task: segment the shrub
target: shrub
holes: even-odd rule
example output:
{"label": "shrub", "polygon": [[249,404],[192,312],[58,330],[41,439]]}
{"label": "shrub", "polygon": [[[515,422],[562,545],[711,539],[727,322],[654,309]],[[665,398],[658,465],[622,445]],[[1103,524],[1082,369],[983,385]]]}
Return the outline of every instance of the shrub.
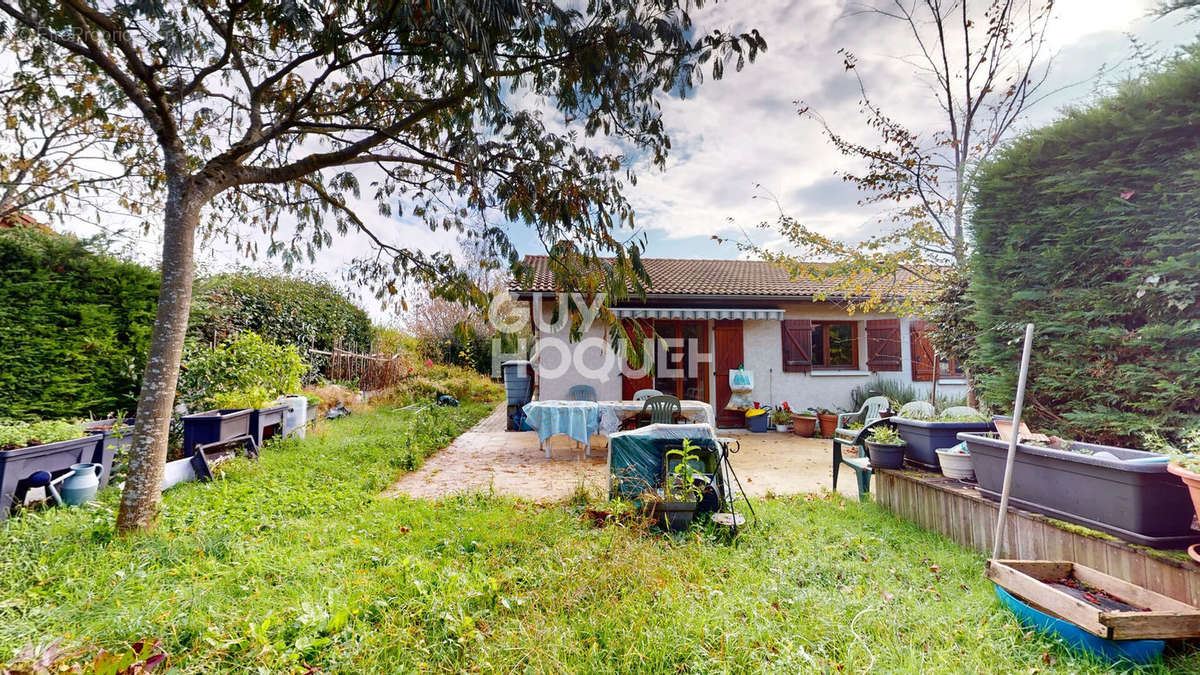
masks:
{"label": "shrub", "polygon": [[1110,443],[1133,443],[1141,434],[1158,430],[1173,436],[1200,419],[1200,351],[1197,340],[1200,329],[1200,192],[1195,187],[1200,156],[1200,97],[1200,58],[1195,50],[1164,71],[1127,84],[1111,98],[1018,140],[980,173],[974,201],[973,233],[976,244],[971,292],[977,308],[978,344],[968,363],[979,378],[983,399],[1007,410],[1015,389],[1022,323],[1033,322],[1037,328],[1025,407],[1032,425],[1061,436]]}
{"label": "shrub", "polygon": [[295,346],[309,365],[314,376],[326,366],[328,357],[310,353],[310,349],[330,351],[337,347],[357,352],[370,352],[372,343],[372,327],[368,315],[332,284],[317,277],[262,274],[243,271],[212,276],[199,281],[191,317],[191,332],[209,345],[220,344],[243,332],[257,333],[272,343]]}
{"label": "shrub", "polygon": [[187,358],[179,389],[181,398],[191,409],[199,406],[244,407],[248,406],[220,406],[220,403],[236,403],[265,397],[268,401],[282,394],[297,392],[301,387],[301,378],[308,369],[295,345],[278,345],[265,340],[255,333],[247,332],[213,350],[205,347],[194,348]]}
{"label": "shrub", "polygon": [[99,253],[94,242],[28,229],[0,229],[0,392],[0,417],[19,418],[100,416],[118,409],[132,409],[135,405],[157,301],[158,277],[155,271]]}
{"label": "shrub", "polygon": [[463,403],[474,402],[492,402],[497,400],[503,395],[503,387],[486,376],[465,368],[455,366],[436,365],[420,368],[414,375],[405,379],[394,388],[387,398],[399,404],[432,401],[440,394],[449,394]]}

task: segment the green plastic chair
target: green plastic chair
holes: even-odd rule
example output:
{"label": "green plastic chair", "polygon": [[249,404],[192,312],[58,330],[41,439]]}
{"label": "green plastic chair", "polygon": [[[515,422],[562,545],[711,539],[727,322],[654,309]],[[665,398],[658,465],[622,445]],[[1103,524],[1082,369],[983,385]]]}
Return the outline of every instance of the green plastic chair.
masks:
{"label": "green plastic chair", "polygon": [[[865,501],[869,494],[870,480],[874,470],[870,467],[868,454],[865,443],[869,430],[876,426],[895,426],[887,417],[870,421],[862,428],[853,431],[854,435],[850,440],[839,438],[836,434],[833,438],[833,455],[832,478],[833,491],[836,491],[840,467],[843,463],[848,466],[855,472],[858,486],[858,494],[860,501]],[[855,446],[859,448],[857,457],[843,457],[842,452],[842,445]]]}
{"label": "green plastic chair", "polygon": [[596,391],[591,385],[575,385],[570,388],[568,392],[568,398],[572,401],[586,401],[595,402],[598,400]]}
{"label": "green plastic chair", "polygon": [[648,419],[648,424],[674,424],[682,414],[681,402],[677,397],[669,395],[651,396],[645,400],[642,411],[639,417],[643,419]]}
{"label": "green plastic chair", "polygon": [[886,396],[874,396],[865,400],[858,411],[839,414],[837,427],[833,436],[849,440],[856,436],[858,429],[849,429],[848,425],[855,422],[859,422],[865,425],[882,417],[882,413],[888,410],[890,403]]}

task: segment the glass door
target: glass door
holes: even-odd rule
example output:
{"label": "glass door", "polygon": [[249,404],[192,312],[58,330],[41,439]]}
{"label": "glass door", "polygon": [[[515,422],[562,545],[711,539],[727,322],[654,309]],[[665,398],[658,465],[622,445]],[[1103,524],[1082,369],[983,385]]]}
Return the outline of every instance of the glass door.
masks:
{"label": "glass door", "polygon": [[659,339],[656,351],[654,388],[665,394],[673,395],[684,400],[708,401],[708,371],[712,365],[708,347],[708,321],[655,321],[654,328]]}

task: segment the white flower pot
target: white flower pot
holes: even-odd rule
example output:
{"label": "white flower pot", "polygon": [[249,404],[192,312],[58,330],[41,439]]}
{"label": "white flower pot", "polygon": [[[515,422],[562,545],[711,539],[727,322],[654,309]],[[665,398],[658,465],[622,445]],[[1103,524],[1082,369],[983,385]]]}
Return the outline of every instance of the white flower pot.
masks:
{"label": "white flower pot", "polygon": [[942,472],[947,477],[962,480],[974,478],[974,473],[971,454],[942,449],[937,449],[936,452],[938,456]]}
{"label": "white flower pot", "polygon": [[786,433],[788,430],[788,424],[776,424],[775,427],[778,432],[782,433]]}

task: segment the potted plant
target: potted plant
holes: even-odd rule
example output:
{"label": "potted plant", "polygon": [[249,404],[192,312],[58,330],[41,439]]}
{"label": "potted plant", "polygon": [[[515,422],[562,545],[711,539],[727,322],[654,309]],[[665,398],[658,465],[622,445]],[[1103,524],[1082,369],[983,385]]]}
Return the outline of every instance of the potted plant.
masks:
{"label": "potted plant", "polygon": [[931,415],[929,408],[919,409],[911,403],[903,407],[901,413],[891,419],[901,437],[905,440],[907,457],[917,463],[933,469],[939,468],[941,454],[935,451],[940,448],[950,448],[958,445],[957,433],[962,432],[985,432],[993,430],[993,425],[989,418],[971,408],[963,406],[950,408],[939,415]]}
{"label": "potted plant", "polygon": [[[666,475],[661,497],[654,495],[648,500],[651,504],[651,513],[656,518],[660,518],[664,529],[671,532],[681,531],[689,527],[703,493],[697,483],[702,474],[694,467],[699,458],[695,453],[696,447],[689,439],[684,439],[682,449],[671,449],[665,455],[665,460],[670,468]],[[671,466],[672,459],[677,461]]]}
{"label": "potted plant", "polygon": [[767,433],[770,420],[767,410],[761,408],[755,407],[746,411],[745,415],[747,428],[752,432],[759,433]]}
{"label": "potted plant", "polygon": [[[1168,471],[1168,456],[1155,452],[1077,442],[1050,437],[1045,441],[1021,438],[1017,444],[1012,476],[1010,499],[1014,506],[1105,532],[1135,544],[1157,548],[1182,548],[1200,541],[1200,534],[1192,530],[1193,510],[1188,488]],[[991,499],[1000,499],[1009,442],[995,433],[963,433],[957,436],[967,443],[980,493]]]}
{"label": "potted plant", "polygon": [[[40,421],[31,423],[25,422],[9,422],[0,424],[0,521],[6,518],[12,505],[19,483],[35,472],[44,471],[54,474],[63,472],[76,464],[92,462],[103,438],[102,433],[86,434],[79,423],[64,421]],[[104,473],[109,473],[110,464],[103,467]]]}
{"label": "potted plant", "polygon": [[838,419],[838,413],[832,410],[825,408],[819,408],[814,411],[819,423],[821,436],[825,438],[832,438],[837,427]]}
{"label": "potted plant", "polygon": [[809,438],[813,436],[815,432],[818,419],[815,414],[808,412],[792,412],[791,416],[792,430],[794,434],[804,437]]}
{"label": "potted plant", "polygon": [[771,421],[775,426],[777,431],[781,433],[787,432],[789,424],[791,420],[791,414],[786,410],[782,408],[778,408],[771,412]]}
{"label": "potted plant", "polygon": [[893,427],[880,425],[870,429],[865,442],[869,455],[871,467],[875,469],[899,469],[903,467],[905,448],[905,442]]}
{"label": "potted plant", "polygon": [[952,447],[935,449],[940,462],[940,468],[945,477],[962,480],[970,480],[974,478],[974,472],[970,453],[967,448],[965,443],[960,443]]}

